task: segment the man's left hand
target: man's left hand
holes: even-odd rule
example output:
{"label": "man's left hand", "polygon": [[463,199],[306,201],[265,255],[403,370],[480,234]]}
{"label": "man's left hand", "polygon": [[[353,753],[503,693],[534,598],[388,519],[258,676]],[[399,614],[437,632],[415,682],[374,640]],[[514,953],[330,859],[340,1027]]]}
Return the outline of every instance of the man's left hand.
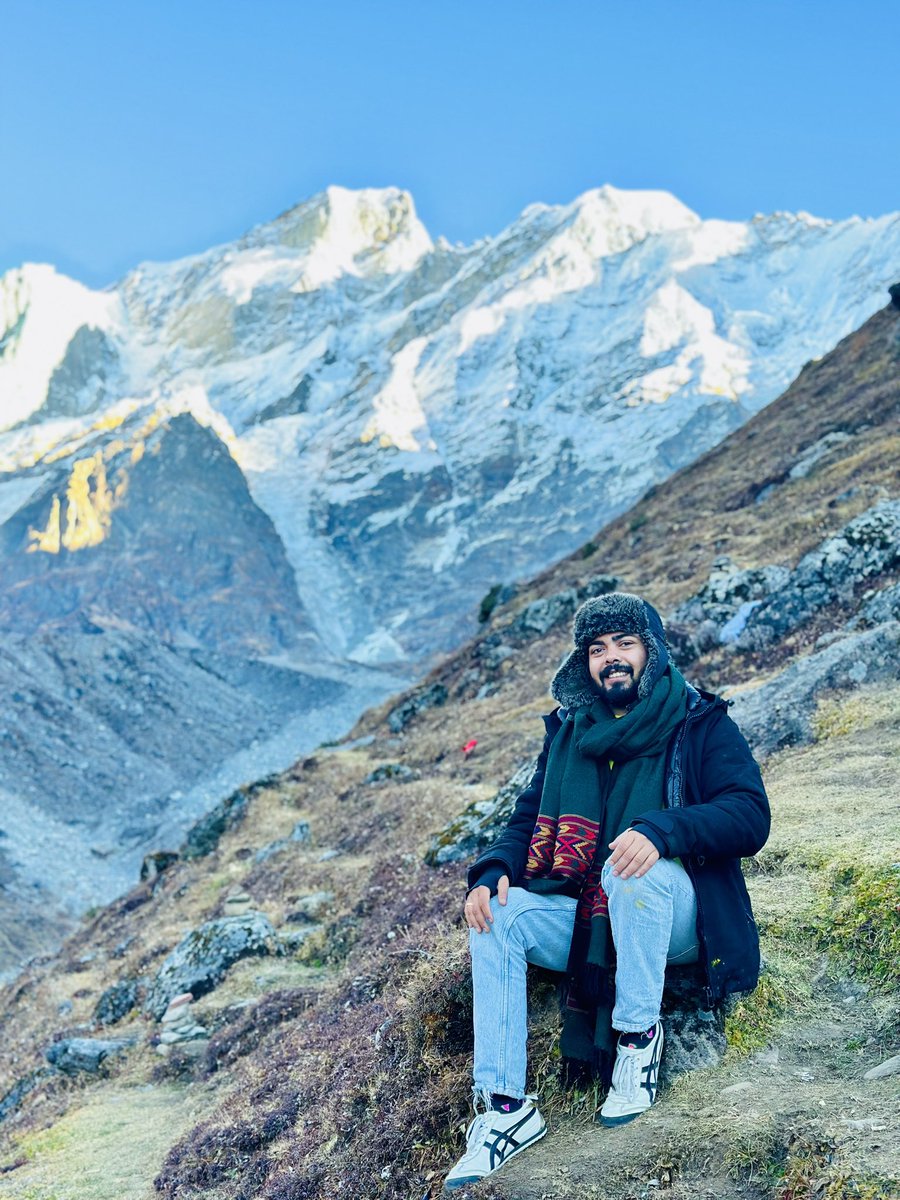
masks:
{"label": "man's left hand", "polygon": [[633,829],[627,829],[609,844],[612,853],[610,858],[615,876],[626,879],[632,876],[639,877],[645,874],[658,860],[660,856],[658,850],[646,836]]}

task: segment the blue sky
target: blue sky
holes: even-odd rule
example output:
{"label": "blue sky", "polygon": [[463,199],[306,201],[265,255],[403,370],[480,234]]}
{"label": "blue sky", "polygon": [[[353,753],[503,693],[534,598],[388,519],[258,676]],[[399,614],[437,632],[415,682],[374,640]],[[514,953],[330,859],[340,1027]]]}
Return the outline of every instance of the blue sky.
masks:
{"label": "blue sky", "polygon": [[93,286],[109,284],[141,260],[174,258],[225,241],[334,182],[351,187],[397,185],[410,189],[429,232],[465,242],[501,230],[530,202],[562,203],[599,184],[669,189],[703,216],[741,218],[778,209],[803,209],[825,217],[872,216],[900,209],[900,113],[896,92],[900,5],[886,0],[708,0],[446,0],[214,0],[5,0],[0,41],[0,272],[25,260],[49,261]]}

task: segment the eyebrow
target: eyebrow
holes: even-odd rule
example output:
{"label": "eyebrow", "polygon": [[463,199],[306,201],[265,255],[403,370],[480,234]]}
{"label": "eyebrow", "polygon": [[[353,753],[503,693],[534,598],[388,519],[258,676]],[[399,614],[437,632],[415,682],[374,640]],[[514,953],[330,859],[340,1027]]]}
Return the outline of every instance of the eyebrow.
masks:
{"label": "eyebrow", "polygon": [[627,638],[637,638],[636,634],[623,632],[613,635],[602,635],[598,638],[593,640],[589,643],[589,648],[595,645],[600,645],[602,641],[602,636],[611,636],[615,643]]}

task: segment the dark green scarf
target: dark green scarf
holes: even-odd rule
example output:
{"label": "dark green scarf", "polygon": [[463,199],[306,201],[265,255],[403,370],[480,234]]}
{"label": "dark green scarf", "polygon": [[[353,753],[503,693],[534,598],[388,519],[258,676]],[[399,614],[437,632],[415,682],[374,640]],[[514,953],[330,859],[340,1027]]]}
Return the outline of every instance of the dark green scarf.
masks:
{"label": "dark green scarf", "polygon": [[599,1058],[603,1069],[609,1065],[615,1044],[610,1021],[614,998],[614,955],[606,897],[600,885],[600,872],[610,853],[608,844],[642,814],[664,806],[665,752],[674,731],[687,714],[687,687],[681,674],[671,665],[648,694],[618,719],[601,697],[569,714],[550,748],[540,808],[525,868],[525,887],[534,892],[562,892],[579,898],[568,966],[568,998],[561,1050],[566,1058]]}

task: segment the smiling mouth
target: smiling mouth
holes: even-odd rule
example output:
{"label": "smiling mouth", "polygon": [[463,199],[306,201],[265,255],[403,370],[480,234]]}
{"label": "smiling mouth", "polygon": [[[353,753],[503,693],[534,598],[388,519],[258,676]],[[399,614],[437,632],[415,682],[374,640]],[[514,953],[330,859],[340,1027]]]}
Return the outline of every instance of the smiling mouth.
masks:
{"label": "smiling mouth", "polygon": [[608,680],[615,682],[632,679],[632,672],[626,668],[616,668],[606,671],[603,675],[604,682]]}

